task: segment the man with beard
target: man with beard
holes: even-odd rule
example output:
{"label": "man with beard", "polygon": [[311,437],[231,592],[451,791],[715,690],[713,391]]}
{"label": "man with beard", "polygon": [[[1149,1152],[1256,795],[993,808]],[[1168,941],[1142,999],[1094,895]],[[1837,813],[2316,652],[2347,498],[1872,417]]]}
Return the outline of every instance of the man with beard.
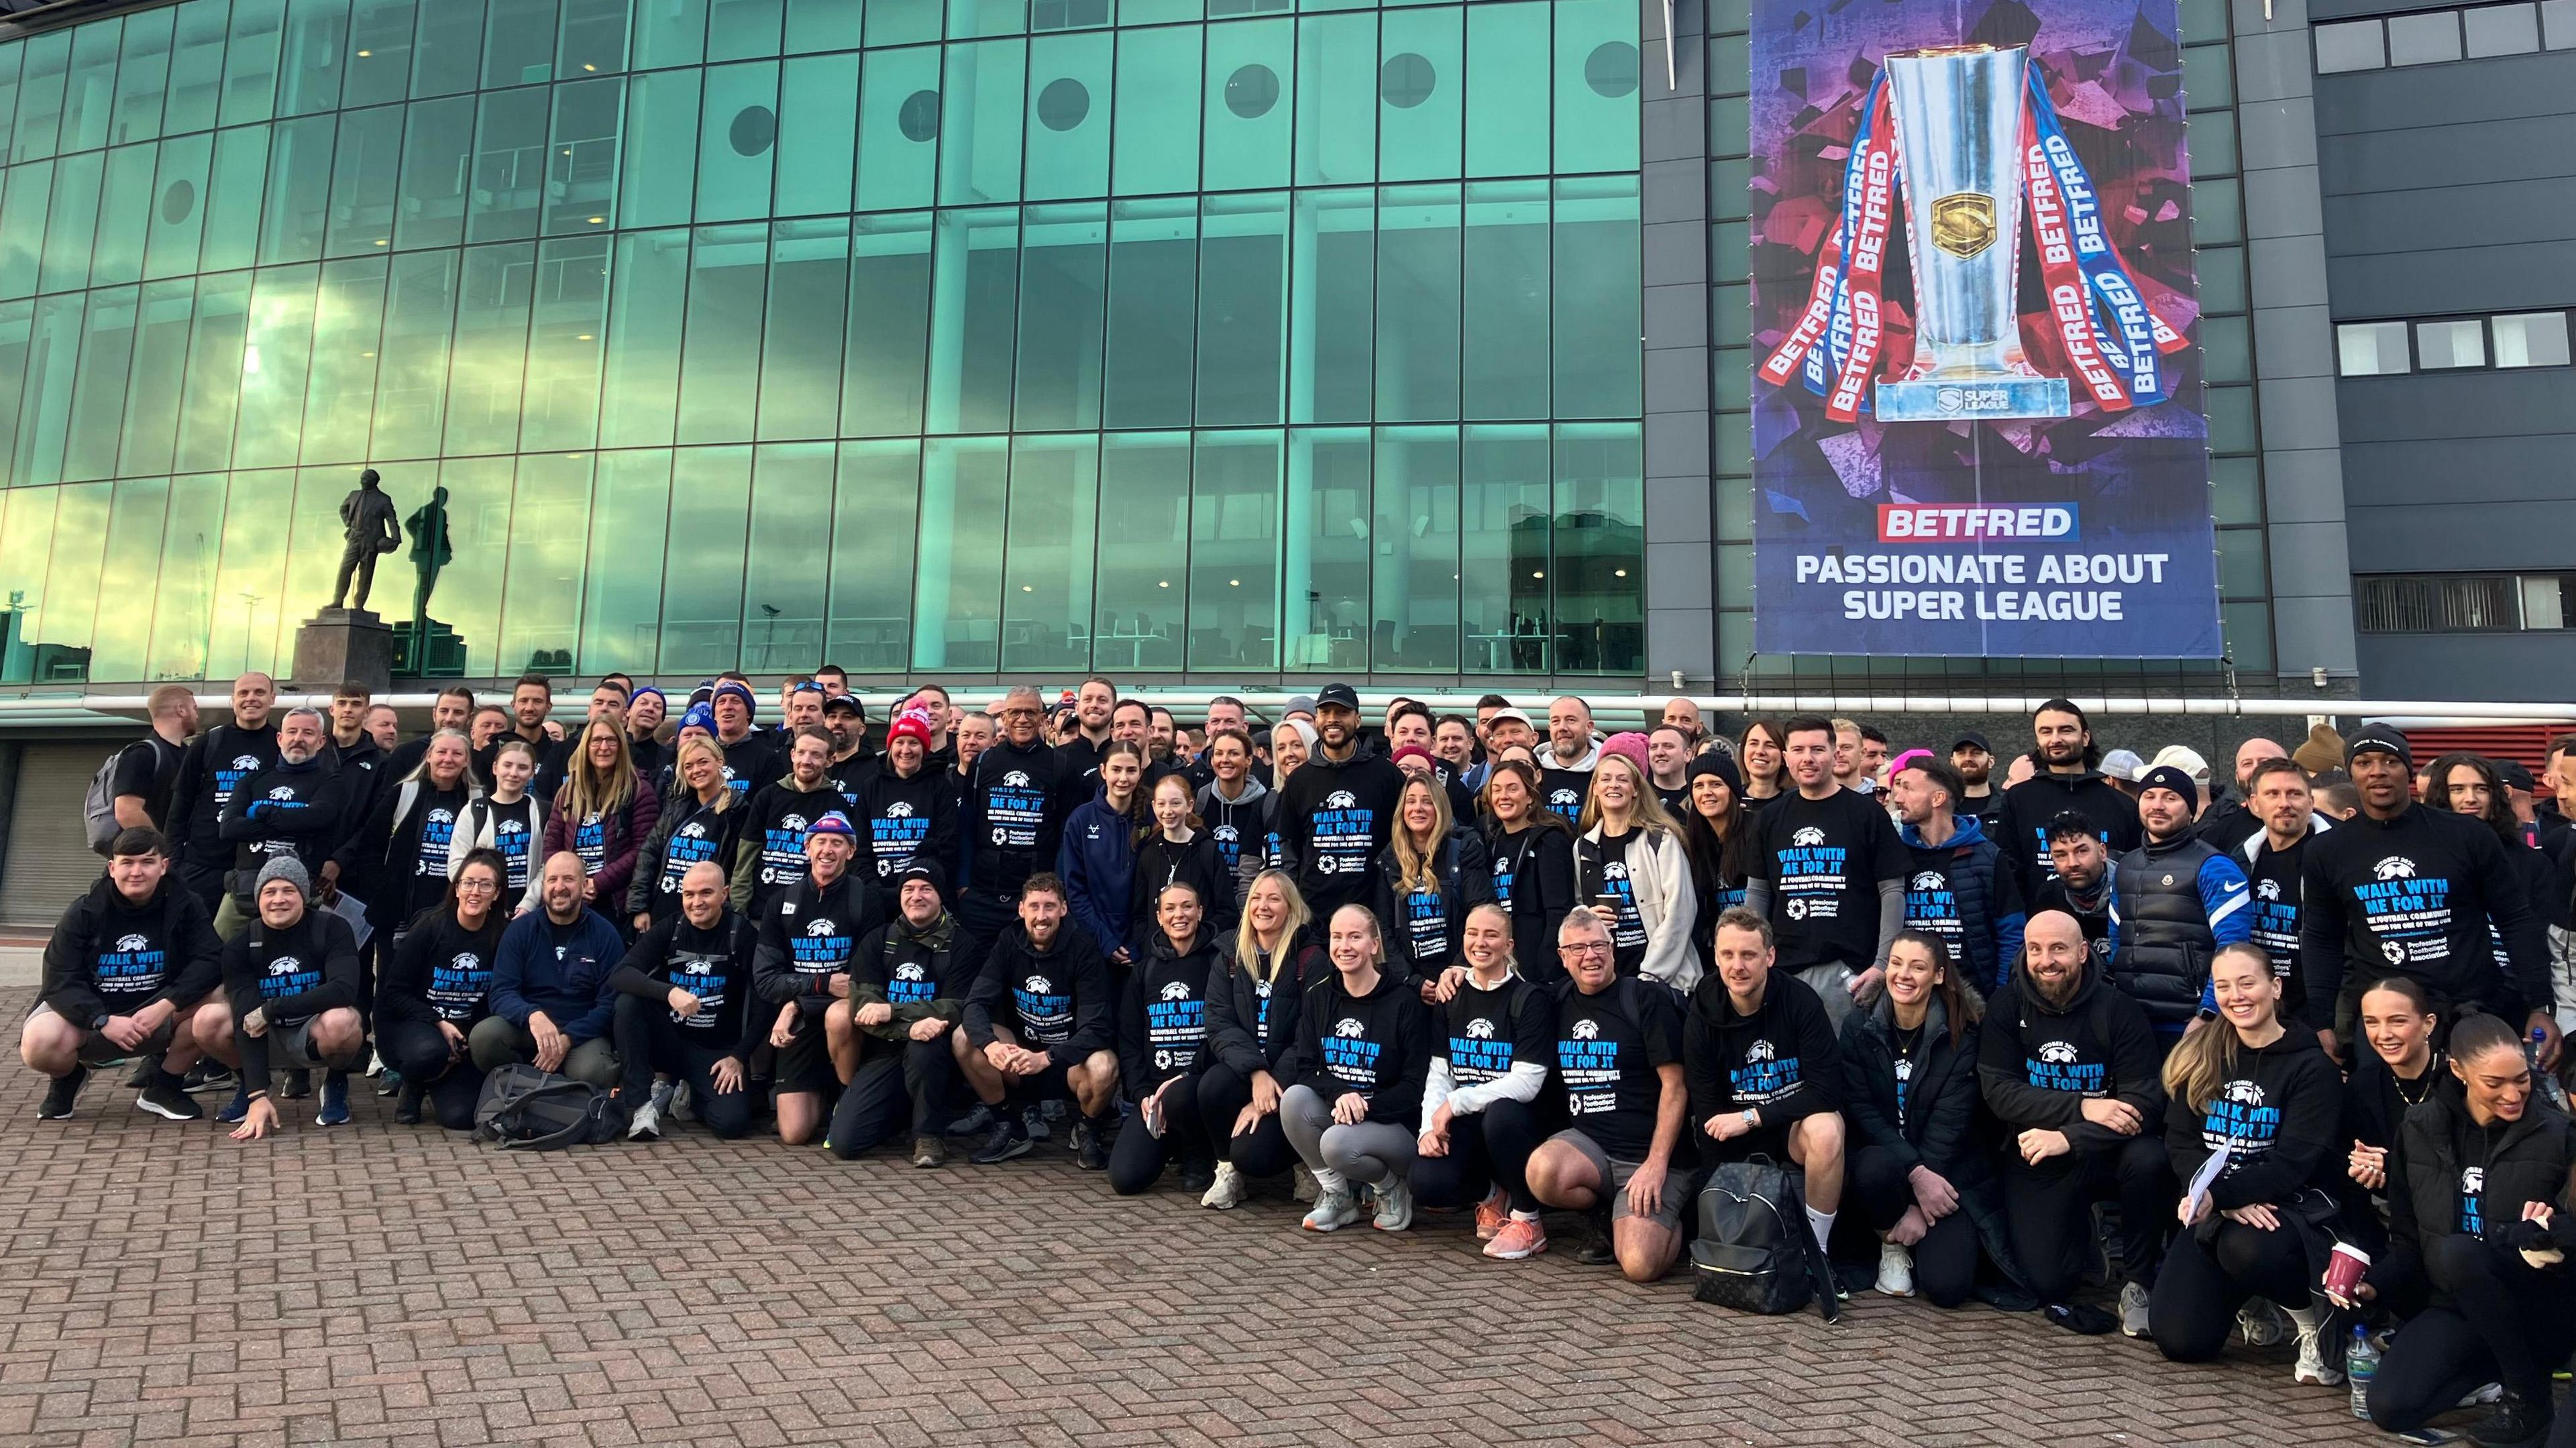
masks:
{"label": "man with beard", "polygon": [[2100,773],[2101,756],[2081,710],[2069,700],[2053,698],[2036,710],[2033,727],[2039,773],[2004,792],[1995,837],[2015,872],[2025,898],[2037,900],[2039,886],[2052,877],[2048,832],[2057,818],[2070,811],[2092,820],[2110,856],[2116,857],[2136,848],[2141,840],[2136,804]]}
{"label": "man with beard", "polygon": [[1830,720],[1800,715],[1785,723],[1785,769],[1797,786],[1758,819],[1744,907],[1767,920],[1777,935],[1778,961],[1820,996],[1837,1032],[1854,1005],[1875,999],[1889,945],[1903,925],[1909,856],[1887,812],[1871,798],[1844,787],[1831,775],[1837,750]]}
{"label": "man with beard", "polygon": [[865,781],[879,761],[868,747],[866,716],[863,703],[854,695],[838,694],[826,698],[822,712],[822,725],[832,738],[832,757],[825,773],[835,789],[855,801]]}
{"label": "man with beard", "polygon": [[1335,682],[1317,694],[1317,746],[1311,757],[1282,784],[1278,811],[1283,866],[1293,875],[1311,912],[1310,935],[1319,944],[1334,911],[1347,904],[1367,904],[1403,787],[1403,770],[1384,756],[1364,754],[1359,747],[1360,717],[1355,689]]}
{"label": "man with beard", "polygon": [[[2258,761],[2247,784],[2247,797],[2262,826],[2238,849],[2253,893],[2251,939],[2269,955],[2282,992],[2278,1011],[2283,1022],[2294,1026],[2302,1019],[2308,995],[2305,970],[2301,966],[2301,908],[2304,861],[2310,839],[2333,828],[2331,820],[2314,810],[2312,793],[2304,771],[2285,756]],[[2331,1056],[2340,1050],[2332,1030],[2319,1031],[2320,1042]]]}
{"label": "man with beard", "polygon": [[1549,707],[1547,744],[1536,752],[1542,779],[1542,805],[1570,822],[1576,821],[1589,792],[1592,772],[1600,757],[1591,711],[1586,700],[1570,695],[1557,698]]}
{"label": "man with beard", "polygon": [[2111,907],[2110,860],[2091,818],[2069,810],[2049,822],[2048,833],[2052,878],[2045,881],[2030,902],[2032,915],[2050,909],[2075,919],[2089,951],[2107,973]]}
{"label": "man with beard", "polygon": [[1898,812],[1900,838],[1912,858],[1906,893],[1906,927],[1932,935],[1947,946],[1950,963],[1983,997],[2004,985],[2020,950],[2025,918],[2014,877],[1975,816],[1955,816],[1952,805],[1964,789],[1956,771],[1917,750],[1891,778],[1889,797]]}
{"label": "man with beard", "polygon": [[347,784],[324,756],[324,718],[316,709],[298,708],[285,713],[276,730],[277,763],[248,777],[233,789],[222,813],[218,834],[235,848],[232,886],[214,920],[219,934],[228,941],[240,933],[257,914],[251,887],[270,858],[294,856],[310,878],[343,835]]}
{"label": "man with beard", "polygon": [[846,1084],[833,1113],[826,1145],[840,1160],[854,1159],[911,1127],[913,1166],[926,1169],[941,1166],[948,1156],[940,1127],[962,1077],[950,1035],[959,1026],[973,974],[953,951],[954,922],[944,906],[943,876],[935,861],[915,860],[891,877],[897,894],[897,916],[860,941],[852,961],[850,996],[828,1008],[826,1019],[835,1064]]}
{"label": "man with beard", "polygon": [[850,803],[827,779],[831,738],[819,725],[802,726],[787,753],[788,770],[780,779],[755,793],[742,811],[730,891],[734,907],[755,922],[765,922],[773,905],[804,877],[807,869],[806,833],[821,817],[846,811]]}
{"label": "man with beard", "polygon": [[1078,734],[1058,747],[1067,762],[1068,776],[1077,779],[1091,775],[1096,771],[1100,756],[1112,739],[1113,716],[1119,702],[1115,683],[1105,676],[1095,674],[1085,678],[1074,695],[1073,706]]}
{"label": "man with beard", "polygon": [[1073,1135],[1079,1163],[1085,1170],[1106,1170],[1109,1148],[1102,1132],[1117,1119],[1117,1074],[1109,968],[1085,931],[1064,928],[1068,917],[1065,887],[1055,875],[1042,872],[1027,877],[1018,904],[1018,924],[1002,936],[966,998],[960,1030],[950,1033],[961,1071],[997,1122],[970,1159],[980,1165],[994,1165],[1030,1151],[1030,1135],[1023,1123],[1028,1108],[1050,1100],[1071,1100],[1082,1117]]}
{"label": "man with beard", "polygon": [[1950,765],[1961,777],[1964,791],[1957,803],[1955,813],[1960,817],[1976,817],[1991,840],[2001,806],[2002,792],[1994,787],[1991,774],[1995,761],[1988,738],[1980,731],[1968,730],[1959,732],[1950,748]]}
{"label": "man with beard", "polygon": [[2240,855],[2247,841],[2264,831],[2265,819],[2253,806],[2253,784],[2258,768],[2270,760],[2288,760],[2288,752],[2270,739],[2258,737],[2245,740],[2235,753],[2235,797],[2214,804],[2197,824],[2198,835],[2224,854]]}
{"label": "man with beard", "polygon": [[2109,941],[2112,981],[2142,1004],[2166,1051],[2205,1009],[2215,1012],[2215,999],[2208,994],[2210,963],[2219,947],[2249,941],[2252,923],[2250,887],[2236,861],[2193,833],[2198,806],[2196,781],[2181,768],[2163,764],[2147,771],[2140,781],[2138,804],[2144,840],[2140,847],[2122,856],[2114,868]]}

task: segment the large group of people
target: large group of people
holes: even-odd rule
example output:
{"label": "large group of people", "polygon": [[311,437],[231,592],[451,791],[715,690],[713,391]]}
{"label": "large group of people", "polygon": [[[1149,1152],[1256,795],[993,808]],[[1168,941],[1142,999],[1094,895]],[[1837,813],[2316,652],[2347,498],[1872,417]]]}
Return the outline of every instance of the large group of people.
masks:
{"label": "large group of people", "polygon": [[[1700,1173],[1757,1158],[1788,1169],[1838,1289],[2032,1312],[2071,1332],[2144,1337],[2177,1362],[2214,1358],[2230,1340],[2292,1345],[2297,1383],[2340,1384],[2353,1337],[2387,1344],[2366,1392],[2369,1416],[2397,1432],[2475,1400],[2474,1443],[2576,1445],[2576,1409],[2553,1411],[2552,1381],[2576,1348],[2576,1141],[2560,1084],[2561,1020],[2576,1020],[2576,837],[2524,765],[2457,753],[2421,762],[2395,727],[2245,741],[2225,776],[2188,748],[2105,757],[2078,706],[2051,700],[2007,757],[1975,730],[1912,747],[1856,720],[1758,717],[1725,736],[1686,698],[1634,730],[1604,731],[1579,696],[1531,713],[1489,694],[1470,715],[1399,699],[1372,720],[1344,683],[1294,698],[1266,725],[1223,696],[1191,727],[1096,676],[1052,699],[1025,685],[974,711],[933,685],[905,697],[878,735],[844,671],[788,680],[767,726],[752,682],[729,673],[681,700],[619,675],[600,680],[581,720],[556,720],[551,681],[530,675],[500,704],[451,687],[417,739],[355,687],[323,709],[281,708],[265,675],[235,681],[229,720],[202,729],[184,687],[153,696],[153,734],[117,759],[104,874],[60,919],[21,1056],[50,1081],[40,1115],[70,1117],[89,1072],[131,1063],[137,1108],[185,1122],[213,1092],[235,1139],[260,1140],[318,1083],[317,1123],[347,1123],[353,1078],[396,1100],[395,1120],[470,1129],[486,1074],[522,1062],[609,1092],[636,1141],[692,1120],[721,1138],[768,1131],[848,1160],[884,1151],[995,1168],[1057,1137],[1122,1195],[1174,1185],[1219,1211],[1284,1188],[1310,1231],[1472,1228],[1497,1261],[1545,1253],[1550,1211],[1582,1224],[1578,1259],[1648,1282],[1683,1259]],[[2552,793],[2576,799],[2576,735],[2551,746]]]}

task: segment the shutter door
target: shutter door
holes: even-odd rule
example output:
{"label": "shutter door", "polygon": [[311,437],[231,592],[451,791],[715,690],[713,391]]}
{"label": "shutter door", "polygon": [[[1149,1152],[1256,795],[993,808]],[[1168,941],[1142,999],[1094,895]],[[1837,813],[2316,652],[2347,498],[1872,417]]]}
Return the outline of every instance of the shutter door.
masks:
{"label": "shutter door", "polygon": [[0,879],[0,923],[52,926],[63,910],[98,878],[104,865],[86,846],[82,800],[98,767],[121,744],[108,738],[73,744],[27,744],[21,753],[14,808],[9,827],[4,879]]}

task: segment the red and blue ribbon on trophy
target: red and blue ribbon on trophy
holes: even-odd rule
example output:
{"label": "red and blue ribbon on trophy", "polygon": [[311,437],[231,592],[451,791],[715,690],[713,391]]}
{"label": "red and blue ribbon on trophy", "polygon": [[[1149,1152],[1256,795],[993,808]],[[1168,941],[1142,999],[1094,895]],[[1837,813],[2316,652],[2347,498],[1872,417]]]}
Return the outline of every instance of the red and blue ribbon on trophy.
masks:
{"label": "red and blue ribbon on trophy", "polygon": [[[2023,198],[2041,267],[2055,339],[2084,395],[2105,413],[2167,401],[2169,377],[2162,358],[2187,344],[2145,301],[2105,224],[2099,195],[2065,131],[2036,64],[2026,67],[2019,148]],[[1781,387],[1801,378],[1808,391],[1826,400],[1826,417],[1848,423],[1870,410],[1870,385],[1880,370],[1884,348],[1883,279],[1887,246],[1906,176],[1892,118],[1888,74],[1883,67],[1864,96],[1845,171],[1840,215],[1821,251],[1811,293],[1791,331],[1757,371],[1762,380]]]}

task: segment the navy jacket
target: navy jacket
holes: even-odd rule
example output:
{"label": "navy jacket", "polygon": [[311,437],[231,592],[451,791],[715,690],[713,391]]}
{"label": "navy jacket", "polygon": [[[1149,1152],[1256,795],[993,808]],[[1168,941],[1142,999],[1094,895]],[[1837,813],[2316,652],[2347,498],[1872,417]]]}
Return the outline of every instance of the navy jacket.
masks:
{"label": "navy jacket", "polygon": [[1980,996],[1990,995],[2004,983],[2005,974],[2020,955],[2026,915],[2016,876],[1975,815],[1961,815],[1954,818],[1955,833],[1940,846],[1927,846],[1915,825],[1900,825],[1899,834],[1913,861],[1906,892],[1906,923],[1944,940]]}
{"label": "navy jacket", "polygon": [[608,980],[628,949],[613,924],[594,910],[585,910],[562,960],[557,960],[547,916],[542,906],[514,919],[502,936],[490,986],[490,1011],[524,1030],[531,1015],[542,1010],[574,1046],[608,1033],[616,996]]}
{"label": "navy jacket", "polygon": [[1106,958],[1128,948],[1132,922],[1130,917],[1136,856],[1137,820],[1110,810],[1103,786],[1064,823],[1055,870],[1068,889],[1070,914]]}

